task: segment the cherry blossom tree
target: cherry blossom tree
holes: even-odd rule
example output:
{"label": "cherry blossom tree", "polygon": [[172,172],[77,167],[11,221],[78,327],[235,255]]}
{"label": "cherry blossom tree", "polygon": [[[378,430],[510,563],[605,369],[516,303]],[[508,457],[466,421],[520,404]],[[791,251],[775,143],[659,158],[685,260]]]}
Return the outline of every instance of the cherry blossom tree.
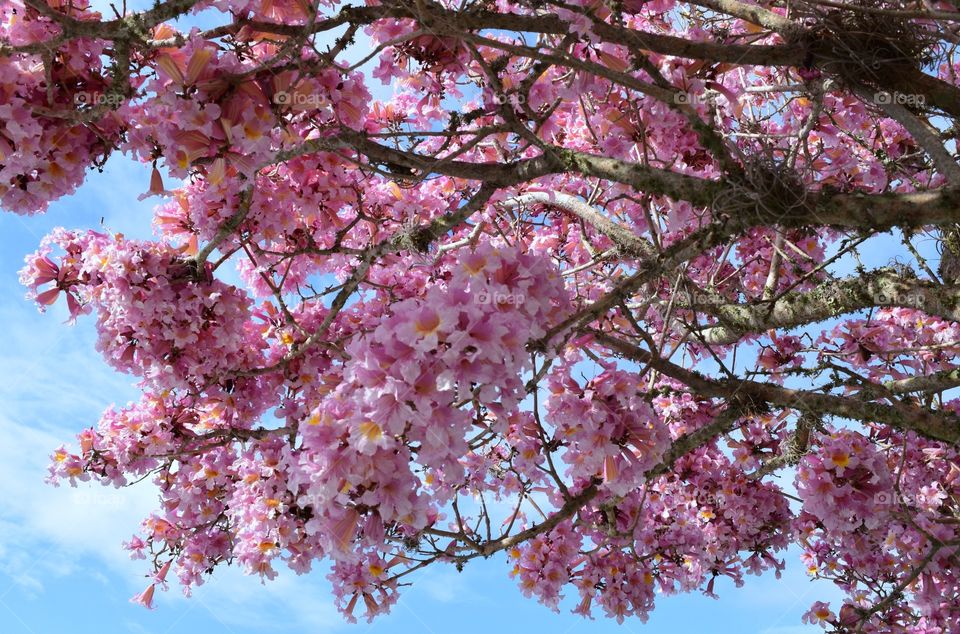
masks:
{"label": "cherry blossom tree", "polygon": [[[270,580],[279,568],[328,567],[337,605],[348,620],[387,612],[419,568],[500,556],[522,592],[557,610],[564,595],[581,615],[646,619],[658,593],[715,592],[715,582],[797,565],[843,591],[843,603],[816,601],[803,619],[833,632],[960,632],[960,402],[951,391],[960,386],[960,55],[960,9],[946,0],[570,0],[369,0],[365,5],[307,0],[162,0],[146,10],[100,15],[84,0],[0,0],[0,203],[14,214],[40,213],[118,151],[151,167],[156,240],[139,241],[92,228],[54,230],[26,260],[20,279],[41,309],[63,300],[72,317],[96,320],[99,351],[114,368],[139,380],[141,400],[112,410],[52,455],[51,480],[123,486],[146,479],[155,483],[161,503],[126,546],[149,566],[154,580],[135,600],[149,606],[171,572],[187,592],[227,563]],[[904,245],[889,265],[871,269],[860,258],[895,240]],[[802,563],[786,561],[791,543],[802,551]],[[201,13],[211,29],[183,27]]]}

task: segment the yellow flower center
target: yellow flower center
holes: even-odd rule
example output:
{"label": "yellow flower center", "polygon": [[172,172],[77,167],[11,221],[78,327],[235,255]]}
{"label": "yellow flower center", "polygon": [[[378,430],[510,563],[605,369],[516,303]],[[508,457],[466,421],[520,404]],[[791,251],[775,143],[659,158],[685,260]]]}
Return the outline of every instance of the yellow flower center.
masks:
{"label": "yellow flower center", "polygon": [[383,438],[383,432],[379,425],[372,421],[365,421],[359,425],[359,430],[363,438],[370,442],[377,442]]}
{"label": "yellow flower center", "polygon": [[440,322],[440,317],[435,311],[428,311],[420,314],[416,319],[414,325],[416,331],[422,336],[426,336],[432,334],[439,328]]}
{"label": "yellow flower center", "polygon": [[847,467],[850,462],[850,456],[845,452],[835,452],[831,457],[833,463],[840,467]]}

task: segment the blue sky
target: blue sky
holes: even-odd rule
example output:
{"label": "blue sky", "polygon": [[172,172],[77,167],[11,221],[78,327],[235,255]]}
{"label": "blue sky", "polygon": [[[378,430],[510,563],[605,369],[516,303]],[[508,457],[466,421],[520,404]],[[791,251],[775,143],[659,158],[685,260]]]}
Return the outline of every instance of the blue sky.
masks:
{"label": "blue sky", "polygon": [[[233,569],[222,569],[189,600],[176,589],[157,595],[157,611],[148,611],[127,601],[146,586],[144,562],[130,561],[120,545],[156,505],[150,482],[122,490],[93,486],[54,488],[43,483],[50,451],[96,421],[105,407],[137,397],[130,378],[113,373],[94,350],[95,333],[90,318],[68,327],[62,301],[44,316],[23,299],[24,290],[16,280],[25,254],[34,251],[41,237],[54,226],[105,227],[132,237],[149,238],[151,201],[136,202],[150,184],[147,169],[116,156],[102,173],[92,172],[78,194],[53,204],[47,214],[25,218],[0,212],[0,323],[5,334],[0,350],[0,475],[0,581],[0,631],[5,634],[96,633],[169,634],[195,632],[234,634],[253,632],[415,632],[423,634],[552,631],[561,634],[585,632],[799,634],[822,630],[800,625],[800,616],[814,600],[838,596],[830,586],[808,581],[796,552],[791,550],[784,579],[750,578],[742,589],[719,585],[719,602],[696,594],[661,598],[647,625],[635,620],[619,625],[600,616],[594,622],[569,614],[570,600],[559,615],[522,596],[509,576],[505,556],[470,563],[461,574],[451,567],[433,567],[414,577],[414,587],[406,589],[392,614],[370,624],[346,625],[334,610],[322,565],[315,573],[299,577],[288,571],[266,585]],[[370,49],[358,44],[359,55]],[[133,9],[145,2],[127,2]]]}

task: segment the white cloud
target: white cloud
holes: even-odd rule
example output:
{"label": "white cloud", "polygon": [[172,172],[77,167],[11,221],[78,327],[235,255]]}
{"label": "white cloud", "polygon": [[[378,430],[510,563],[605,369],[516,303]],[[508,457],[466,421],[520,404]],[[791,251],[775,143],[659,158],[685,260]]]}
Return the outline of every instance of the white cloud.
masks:
{"label": "white cloud", "polygon": [[[211,580],[197,589],[188,601],[195,601],[210,612],[217,620],[226,625],[240,625],[251,630],[261,631],[275,629],[288,629],[294,624],[316,631],[325,631],[344,626],[345,622],[337,612],[330,597],[330,590],[326,585],[311,581],[309,577],[296,575],[290,570],[281,570],[275,580],[261,584],[257,577],[244,575],[238,568],[223,569],[218,570]],[[162,601],[174,593],[157,597]]]}
{"label": "white cloud", "polygon": [[83,556],[94,556],[115,570],[128,574],[143,570],[143,563],[131,563],[119,544],[136,530],[141,519],[156,506],[155,497],[147,486],[141,486],[120,490],[88,486],[73,488],[66,486],[55,488],[43,482],[49,452],[68,436],[66,429],[59,435],[18,423],[0,415],[0,436],[6,439],[0,447],[0,499],[5,500],[0,513],[0,542],[6,547],[0,553],[0,565],[18,584],[41,590],[43,576],[70,574]]}
{"label": "white cloud", "polygon": [[[120,490],[92,485],[54,487],[44,484],[48,452],[66,437],[67,431],[58,434],[25,426],[0,415],[0,437],[7,439],[0,447],[0,499],[5,500],[0,510],[0,571],[25,594],[35,596],[43,592],[45,580],[80,573],[107,586],[106,592],[121,593],[121,600],[141,588],[146,570],[144,561],[130,561],[120,543],[135,532],[141,520],[156,506],[155,489],[147,482]],[[326,630],[343,623],[331,602],[328,588],[284,569],[276,580],[261,585],[257,578],[244,575],[238,569],[220,568],[210,581],[197,589],[191,599],[183,598],[177,587],[157,596],[157,606],[185,608],[184,600],[196,602],[192,609],[205,608],[220,622],[258,630],[299,626]],[[120,578],[119,586],[103,573],[105,569]]]}

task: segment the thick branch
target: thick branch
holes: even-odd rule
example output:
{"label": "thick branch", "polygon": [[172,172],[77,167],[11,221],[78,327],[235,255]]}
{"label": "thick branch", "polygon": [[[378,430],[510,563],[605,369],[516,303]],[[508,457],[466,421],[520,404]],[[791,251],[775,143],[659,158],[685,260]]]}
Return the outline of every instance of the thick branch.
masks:
{"label": "thick branch", "polygon": [[881,269],[855,277],[826,282],[809,291],[796,291],[788,293],[771,302],[759,302],[755,304],[691,304],[692,308],[716,316],[722,325],[704,329],[699,333],[705,343],[720,345],[734,343],[747,334],[758,333],[771,329],[791,328],[821,321],[866,308],[882,306],[912,308],[953,321],[960,321],[960,286],[953,285],[945,286],[902,275],[891,269]]}
{"label": "thick branch", "polygon": [[595,340],[627,358],[646,364],[668,376],[681,382],[701,396],[720,398],[731,398],[738,395],[746,396],[784,408],[790,408],[814,415],[828,414],[866,423],[880,422],[905,431],[913,431],[929,438],[954,444],[960,443],[960,418],[945,412],[936,412],[896,400],[892,405],[806,390],[798,390],[772,384],[740,379],[713,379],[665,360],[640,347],[604,333],[594,332]]}
{"label": "thick branch", "polygon": [[628,228],[613,221],[585,202],[577,198],[566,194],[554,192],[531,192],[507,200],[504,203],[519,206],[526,206],[536,204],[541,204],[558,208],[568,212],[579,218],[610,239],[624,254],[645,258],[655,257],[655,248],[652,244],[638,236]]}

